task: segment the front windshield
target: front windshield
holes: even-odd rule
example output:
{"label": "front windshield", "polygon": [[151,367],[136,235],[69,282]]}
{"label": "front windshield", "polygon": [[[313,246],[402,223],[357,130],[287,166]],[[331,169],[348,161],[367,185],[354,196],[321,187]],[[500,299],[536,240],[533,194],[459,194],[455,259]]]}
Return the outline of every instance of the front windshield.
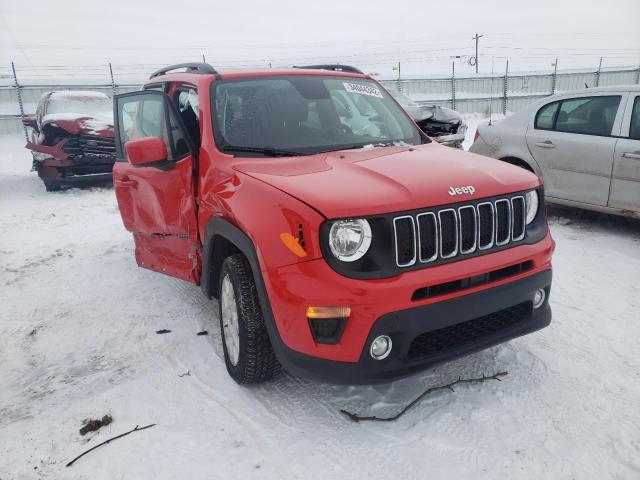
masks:
{"label": "front windshield", "polygon": [[113,107],[112,100],[106,95],[90,92],[66,92],[64,93],[55,93],[51,95],[47,107],[47,114],[58,114],[67,113],[93,115],[99,114],[102,115],[112,115]]}
{"label": "front windshield", "polygon": [[248,150],[273,149],[285,152],[306,154],[360,147],[403,144],[416,145],[425,141],[414,125],[386,91],[370,80],[359,78],[301,75],[291,76],[214,81],[213,104],[214,131],[219,149],[231,151],[233,147],[242,147]]}

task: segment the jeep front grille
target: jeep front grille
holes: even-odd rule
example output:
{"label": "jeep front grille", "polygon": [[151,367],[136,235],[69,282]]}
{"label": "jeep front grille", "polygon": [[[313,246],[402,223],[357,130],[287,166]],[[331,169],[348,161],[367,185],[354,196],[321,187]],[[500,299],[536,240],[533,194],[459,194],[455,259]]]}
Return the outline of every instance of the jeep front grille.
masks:
{"label": "jeep front grille", "polygon": [[499,248],[521,240],[525,237],[526,231],[525,218],[526,212],[524,196],[519,195],[508,198],[500,198],[495,200],[459,206],[438,208],[412,215],[403,215],[394,218],[395,258],[397,267],[408,267],[419,263],[423,264],[465,256],[476,252]]}

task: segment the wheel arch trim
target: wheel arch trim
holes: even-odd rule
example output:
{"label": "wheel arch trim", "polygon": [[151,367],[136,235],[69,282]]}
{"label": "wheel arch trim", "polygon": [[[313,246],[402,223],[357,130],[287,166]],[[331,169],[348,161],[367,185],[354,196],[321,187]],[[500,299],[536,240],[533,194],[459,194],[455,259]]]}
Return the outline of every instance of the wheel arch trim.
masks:
{"label": "wheel arch trim", "polygon": [[203,258],[201,282],[201,289],[206,296],[211,299],[213,291],[216,286],[211,283],[215,273],[212,269],[213,249],[216,237],[223,237],[242,253],[247,259],[251,268],[258,296],[258,300],[271,344],[278,360],[285,369],[288,364],[289,349],[283,341],[277,328],[275,320],[267,292],[261,269],[257,251],[253,242],[244,232],[228,221],[220,217],[213,217],[208,221],[205,231],[203,247]]}

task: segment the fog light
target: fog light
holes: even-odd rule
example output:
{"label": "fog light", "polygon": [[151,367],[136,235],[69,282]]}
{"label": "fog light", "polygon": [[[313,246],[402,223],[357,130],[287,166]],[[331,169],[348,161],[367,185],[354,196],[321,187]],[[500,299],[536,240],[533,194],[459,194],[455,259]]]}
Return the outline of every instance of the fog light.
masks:
{"label": "fog light", "polygon": [[392,341],[390,337],[385,335],[382,335],[375,338],[371,344],[370,350],[370,354],[373,359],[377,360],[381,360],[385,358],[390,354],[392,347]]}
{"label": "fog light", "polygon": [[536,291],[533,298],[533,308],[536,309],[542,306],[544,302],[546,297],[546,293],[544,289],[539,289],[541,290]]}

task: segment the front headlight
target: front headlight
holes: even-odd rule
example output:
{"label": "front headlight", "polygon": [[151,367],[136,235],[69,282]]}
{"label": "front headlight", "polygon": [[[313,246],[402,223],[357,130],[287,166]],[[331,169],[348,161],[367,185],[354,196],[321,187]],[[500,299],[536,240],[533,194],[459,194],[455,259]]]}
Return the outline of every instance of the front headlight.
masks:
{"label": "front headlight", "polygon": [[332,224],[329,234],[329,246],[334,256],[338,259],[345,262],[352,262],[362,258],[369,248],[371,243],[372,235],[370,226],[367,220],[363,219],[352,219],[348,220],[338,220]]}
{"label": "front headlight", "polygon": [[525,194],[526,210],[526,225],[530,224],[534,219],[538,211],[539,205],[539,199],[538,194],[536,190],[532,190]]}

